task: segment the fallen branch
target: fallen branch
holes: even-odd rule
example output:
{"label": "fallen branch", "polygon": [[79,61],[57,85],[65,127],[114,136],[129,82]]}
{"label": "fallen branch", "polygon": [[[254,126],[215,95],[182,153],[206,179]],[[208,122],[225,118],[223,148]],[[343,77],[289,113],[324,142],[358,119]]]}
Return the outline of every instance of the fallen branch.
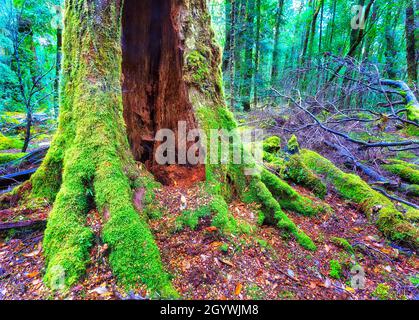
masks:
{"label": "fallen branch", "polygon": [[372,189],[373,189],[378,192],[379,192],[388,198],[394,201],[396,201],[404,204],[414,208],[417,209],[419,209],[419,206],[415,204],[403,199],[393,195],[388,194],[385,190],[381,189],[382,188],[374,187],[372,185]]}
{"label": "fallen branch", "polygon": [[374,183],[378,182],[384,184],[390,184],[390,181],[388,179],[381,175],[373,169],[364,164],[360,162],[346,149],[345,148],[335,144],[328,141],[323,142],[328,146],[336,150],[339,154],[341,156],[345,158],[347,162],[351,163],[374,181]]}
{"label": "fallen branch", "polygon": [[406,146],[419,145],[419,140],[409,140],[389,142],[376,142],[372,143],[359,140],[352,138],[348,135],[326,126],[311,112],[307,109],[303,107],[301,102],[299,103],[293,98],[280,93],[280,92],[273,88],[271,89],[280,97],[285,98],[293,102],[295,106],[304,112],[312,118],[319,127],[325,131],[337,136],[341,137],[350,142],[358,144],[362,147],[367,148],[378,148],[387,147]]}
{"label": "fallen branch", "polygon": [[28,180],[32,175],[32,174],[36,172],[37,168],[32,168],[34,169],[31,169],[12,174],[7,175],[0,177],[0,188],[7,188],[17,183],[20,183]]}
{"label": "fallen branch", "polygon": [[29,221],[24,221],[14,222],[4,223],[0,223],[0,231],[5,231],[15,229],[24,229],[28,228],[33,229],[44,229],[46,226],[46,220],[33,220]]}

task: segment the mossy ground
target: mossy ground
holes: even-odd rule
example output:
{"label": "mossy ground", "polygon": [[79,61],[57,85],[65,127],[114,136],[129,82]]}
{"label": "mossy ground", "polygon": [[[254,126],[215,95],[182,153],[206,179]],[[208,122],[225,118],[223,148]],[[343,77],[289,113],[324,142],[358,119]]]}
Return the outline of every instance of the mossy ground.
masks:
{"label": "mossy ground", "polygon": [[313,151],[303,150],[301,156],[304,163],[311,169],[318,174],[323,175],[328,182],[331,183],[341,196],[360,205],[363,210],[371,220],[375,222],[380,230],[390,239],[396,241],[406,243],[416,248],[419,246],[419,236],[418,229],[405,218],[401,212],[397,210],[393,203],[387,198],[374,190],[358,176],[352,174],[348,174],[339,169],[331,162]]}

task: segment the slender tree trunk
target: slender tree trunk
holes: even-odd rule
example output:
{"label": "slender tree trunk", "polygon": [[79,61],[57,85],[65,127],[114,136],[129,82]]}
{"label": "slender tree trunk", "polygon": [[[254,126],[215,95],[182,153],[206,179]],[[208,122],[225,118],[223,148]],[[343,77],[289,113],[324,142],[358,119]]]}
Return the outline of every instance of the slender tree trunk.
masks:
{"label": "slender tree trunk", "polygon": [[56,33],[56,62],[55,69],[54,90],[54,115],[57,119],[58,118],[59,110],[59,85],[61,68],[62,50],[62,29],[58,26]]}
{"label": "slender tree trunk", "polygon": [[245,47],[245,61],[243,70],[243,82],[241,95],[243,100],[243,109],[247,112],[251,110],[251,103],[252,99],[251,95],[253,75],[253,70],[254,60],[253,60],[255,32],[254,31],[254,23],[255,1],[253,0],[247,0],[246,28]]}
{"label": "slender tree trunk", "polygon": [[232,0],[226,0],[225,3],[225,30],[226,38],[224,46],[223,55],[223,59],[222,68],[225,73],[229,70],[230,57],[231,39],[231,33],[233,29],[231,27],[231,8],[232,8],[231,4]]}
{"label": "slender tree trunk", "polygon": [[256,108],[258,104],[258,87],[260,83],[259,75],[260,49],[261,44],[260,42],[261,34],[260,36],[261,28],[261,0],[256,0],[256,38],[255,43],[256,41],[255,60],[254,68],[255,70],[254,92],[253,103]]}
{"label": "slender tree trunk", "polygon": [[414,0],[409,0],[408,5],[406,9],[405,26],[406,38],[406,48],[407,68],[408,80],[410,85],[416,85],[418,80],[417,72],[418,64],[418,60],[416,44],[415,34],[416,30],[414,4]]}
{"label": "slender tree trunk", "polygon": [[393,18],[390,14],[386,20],[385,32],[384,36],[386,41],[385,56],[386,61],[385,70],[389,79],[396,79],[397,77],[396,67],[397,51],[395,45],[396,34],[395,27],[395,23],[393,26],[392,22],[393,19],[397,21],[399,17],[397,13]]}
{"label": "slender tree trunk", "polygon": [[[301,66],[305,64],[309,41],[310,37],[311,25],[311,20],[306,23],[305,31],[303,39],[303,43],[302,48],[300,59],[300,64]],[[313,0],[309,0],[308,5],[308,6],[312,11],[313,4]]]}
{"label": "slender tree trunk", "polygon": [[335,25],[336,10],[337,6],[337,0],[333,0],[332,18],[331,27],[330,35],[329,40],[329,49],[330,51],[333,47],[332,45],[334,37]]}
{"label": "slender tree trunk", "polygon": [[316,7],[315,12],[314,10],[313,17],[311,23],[311,30],[309,44],[309,52],[308,54],[309,56],[310,61],[313,55],[314,47],[314,41],[316,33],[316,28],[318,17],[320,13],[324,3],[324,0],[320,0]]}
{"label": "slender tree trunk", "polygon": [[240,94],[242,83],[243,65],[244,59],[243,54],[243,50],[245,46],[245,35],[246,13],[246,0],[238,0],[237,6],[236,29],[237,30],[235,38],[235,54],[234,52],[235,60],[235,67],[234,74],[235,80],[234,80],[236,88],[234,90],[237,95],[235,99],[241,106],[243,98]]}
{"label": "slender tree trunk", "polygon": [[231,0],[231,7],[230,18],[231,22],[230,41],[230,54],[229,71],[230,85],[229,83],[230,91],[230,106],[233,111],[236,103],[235,98],[235,72],[236,68],[235,64],[236,60],[235,58],[236,30],[237,29],[236,24],[236,6],[237,0]]}
{"label": "slender tree trunk", "polygon": [[275,86],[277,83],[279,79],[279,61],[280,53],[279,44],[280,36],[280,32],[283,16],[284,4],[284,0],[278,0],[278,4],[276,18],[275,27],[274,42],[274,46],[272,58],[271,82],[271,86]]}
{"label": "slender tree trunk", "polygon": [[324,12],[324,1],[322,1],[321,10],[320,28],[319,33],[319,43],[318,52],[321,53],[322,51],[323,34],[323,30]]}

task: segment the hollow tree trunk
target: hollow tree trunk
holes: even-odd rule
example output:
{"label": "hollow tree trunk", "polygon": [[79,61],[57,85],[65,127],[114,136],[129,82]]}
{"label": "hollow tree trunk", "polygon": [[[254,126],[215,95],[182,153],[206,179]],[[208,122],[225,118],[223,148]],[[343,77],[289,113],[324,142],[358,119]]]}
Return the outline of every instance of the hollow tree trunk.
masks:
{"label": "hollow tree trunk", "polygon": [[[43,164],[31,179],[32,189],[31,197],[48,199],[53,205],[45,234],[44,247],[47,265],[45,280],[51,287],[63,273],[67,287],[75,284],[86,268],[94,235],[86,225],[86,214],[92,209],[97,209],[103,216],[102,240],[109,246],[111,268],[121,283],[128,287],[145,284],[150,291],[166,296],[177,296],[162,265],[159,251],[147,224],[145,204],[153,198],[154,180],[148,172],[154,173],[155,178],[166,185],[206,180],[210,194],[216,199],[219,210],[218,222],[224,228],[234,219],[228,215],[226,200],[236,193],[248,202],[261,202],[264,221],[275,222],[282,229],[294,235],[301,245],[311,250],[315,249],[313,242],[283,213],[279,205],[257,174],[246,176],[244,172],[248,165],[235,164],[179,165],[161,166],[155,162],[155,152],[160,144],[153,139],[158,129],[171,129],[178,135],[178,122],[183,121],[188,129],[201,128],[207,133],[212,129],[234,130],[237,126],[231,113],[226,109],[222,93],[221,56],[219,48],[214,44],[214,37],[205,0],[93,0],[79,1],[67,0],[63,44],[62,96],[58,130]],[[177,159],[181,156],[182,145],[178,144],[175,148]],[[221,140],[214,147],[220,148]]]}

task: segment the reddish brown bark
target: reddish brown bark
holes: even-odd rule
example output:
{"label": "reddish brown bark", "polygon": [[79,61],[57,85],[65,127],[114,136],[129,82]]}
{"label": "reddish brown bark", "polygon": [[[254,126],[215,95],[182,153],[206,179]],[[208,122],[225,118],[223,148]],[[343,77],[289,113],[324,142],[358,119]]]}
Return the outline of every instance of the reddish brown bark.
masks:
{"label": "reddish brown bark", "polygon": [[[163,129],[171,129],[178,137],[178,121],[186,121],[188,131],[197,127],[192,106],[187,95],[187,87],[183,79],[183,46],[180,34],[180,21],[179,16],[180,6],[179,1],[155,0],[125,0],[122,22],[123,26],[122,45],[123,51],[123,93],[124,115],[129,140],[134,158],[138,161],[145,163],[148,169],[154,172],[158,179],[167,184],[175,183],[176,179],[167,177],[166,170],[172,173],[178,171],[173,166],[169,168],[157,165],[154,156],[159,144],[153,140],[158,130]],[[173,176],[180,177],[191,173],[189,168],[179,167],[181,173]],[[178,152],[180,146],[176,146],[176,155]]]}

